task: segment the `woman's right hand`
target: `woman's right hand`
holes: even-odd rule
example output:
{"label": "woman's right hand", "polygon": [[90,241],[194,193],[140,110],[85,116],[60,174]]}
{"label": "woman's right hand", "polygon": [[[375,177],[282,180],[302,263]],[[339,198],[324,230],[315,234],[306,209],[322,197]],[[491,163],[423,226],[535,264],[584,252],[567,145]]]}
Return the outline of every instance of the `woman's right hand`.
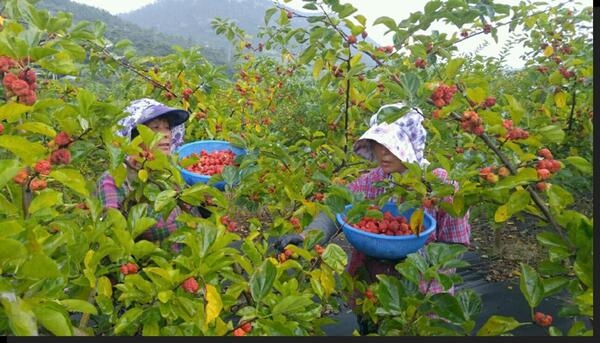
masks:
{"label": "woman's right hand", "polygon": [[280,237],[275,241],[274,246],[277,250],[282,251],[284,250],[286,246],[290,244],[295,245],[299,245],[303,243],[304,241],[304,237],[299,234],[287,234]]}

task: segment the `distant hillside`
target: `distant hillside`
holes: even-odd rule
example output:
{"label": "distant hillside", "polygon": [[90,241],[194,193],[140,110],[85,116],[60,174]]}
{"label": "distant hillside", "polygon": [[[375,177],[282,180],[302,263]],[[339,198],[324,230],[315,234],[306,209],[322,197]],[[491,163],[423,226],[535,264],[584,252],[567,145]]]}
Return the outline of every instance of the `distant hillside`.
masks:
{"label": "distant hillside", "polygon": [[218,36],[211,26],[211,21],[215,18],[228,19],[233,20],[236,24],[250,35],[255,36],[258,31],[259,26],[263,25],[265,12],[269,8],[273,6],[273,2],[269,0],[160,0],[136,10],[118,15],[122,18],[143,27],[171,35],[177,35],[189,39],[199,46],[225,49],[230,50],[230,44],[224,36]]}
{"label": "distant hillside", "polygon": [[[173,53],[172,46],[177,45],[187,48],[197,44],[191,39],[180,35],[168,35],[164,31],[141,27],[117,16],[112,15],[108,12],[97,8],[73,2],[69,0],[42,0],[37,3],[37,7],[46,9],[53,13],[60,11],[72,13],[74,22],[85,20],[90,22],[101,21],[106,24],[106,30],[105,37],[115,43],[123,39],[129,39],[133,44],[138,54],[143,55],[161,56]],[[209,47],[203,47],[203,53],[207,59],[216,64],[224,64],[227,62],[223,58],[224,53],[223,50]]]}

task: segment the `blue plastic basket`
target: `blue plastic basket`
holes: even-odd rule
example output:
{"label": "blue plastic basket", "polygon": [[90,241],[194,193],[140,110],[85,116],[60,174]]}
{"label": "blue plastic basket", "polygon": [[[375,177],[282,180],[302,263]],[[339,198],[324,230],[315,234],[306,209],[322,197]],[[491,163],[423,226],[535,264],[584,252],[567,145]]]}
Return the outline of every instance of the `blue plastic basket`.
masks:
{"label": "blue plastic basket", "polygon": [[[219,140],[201,140],[182,145],[177,151],[179,161],[195,153],[199,153],[203,150],[209,153],[215,151],[230,149],[236,156],[247,154],[245,150],[234,146],[230,142]],[[203,183],[207,184],[211,178],[211,175],[205,175],[188,171],[178,163],[177,167],[180,171],[182,176],[188,185],[192,185],[198,183]],[[212,185],[220,190],[224,190],[225,184],[224,180],[213,183]]]}
{"label": "blue plastic basket", "polygon": [[[432,217],[428,213],[424,212],[423,224],[424,228],[417,238],[415,234],[395,236],[367,232],[354,227],[347,223],[344,219],[353,205],[346,205],[344,213],[336,213],[336,218],[339,224],[342,225],[342,230],[350,244],[359,251],[369,256],[382,259],[395,260],[401,259],[423,247],[430,234],[432,233],[436,226],[436,220]],[[397,206],[391,202],[382,207],[382,212],[391,212],[395,217],[399,214],[405,217],[409,221],[414,209],[410,209],[406,211],[399,213]]]}

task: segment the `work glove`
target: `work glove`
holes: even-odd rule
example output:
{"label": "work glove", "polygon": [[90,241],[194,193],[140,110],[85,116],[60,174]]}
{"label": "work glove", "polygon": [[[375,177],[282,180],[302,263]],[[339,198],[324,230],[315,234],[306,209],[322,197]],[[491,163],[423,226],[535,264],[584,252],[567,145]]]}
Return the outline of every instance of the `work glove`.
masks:
{"label": "work glove", "polygon": [[282,251],[284,250],[286,246],[290,244],[297,245],[303,243],[304,239],[301,235],[297,234],[287,234],[280,237],[275,241],[274,246],[277,250]]}

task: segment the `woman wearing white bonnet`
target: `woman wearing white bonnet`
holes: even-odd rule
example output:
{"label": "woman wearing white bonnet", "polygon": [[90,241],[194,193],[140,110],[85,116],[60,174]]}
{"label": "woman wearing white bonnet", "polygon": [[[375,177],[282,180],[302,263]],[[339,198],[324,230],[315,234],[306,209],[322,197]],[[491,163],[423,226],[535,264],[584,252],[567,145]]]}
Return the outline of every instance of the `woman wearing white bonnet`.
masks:
{"label": "woman wearing white bonnet", "polygon": [[[406,171],[405,163],[415,163],[424,169],[430,164],[423,156],[427,137],[427,133],[422,123],[424,119],[421,111],[417,108],[406,108],[399,104],[393,104],[384,106],[370,118],[370,128],[355,142],[353,149],[356,154],[370,161],[377,161],[377,166],[348,184],[348,188],[355,193],[363,193],[366,199],[375,199],[384,192],[384,188],[376,187],[377,183],[390,177],[391,173],[402,173]],[[458,243],[468,246],[470,242],[470,228],[468,211],[464,217],[452,217],[440,208],[432,207],[425,210],[437,221],[437,229],[429,237],[427,243],[435,241],[439,242]],[[377,281],[375,275],[384,274],[400,276],[394,268],[399,261],[395,260],[384,260],[373,258],[353,249],[347,271],[353,276],[370,283]],[[325,213],[321,213],[299,234],[290,234],[281,237],[275,244],[278,249],[282,250],[289,244],[297,245],[302,243],[306,233],[310,230],[321,230],[324,234],[324,239],[319,243],[326,244],[336,234],[341,231],[337,223],[330,218]],[[444,291],[441,285],[435,282],[430,284],[422,283],[419,288],[424,292],[436,293]],[[436,168],[432,172],[445,182],[451,182],[447,179],[447,172],[441,168]],[[389,122],[385,119],[392,116],[383,114],[391,111],[397,117],[397,110],[406,111],[398,118]],[[367,333],[373,328],[361,322],[361,329]],[[452,197],[447,197],[444,201],[452,201]]]}

